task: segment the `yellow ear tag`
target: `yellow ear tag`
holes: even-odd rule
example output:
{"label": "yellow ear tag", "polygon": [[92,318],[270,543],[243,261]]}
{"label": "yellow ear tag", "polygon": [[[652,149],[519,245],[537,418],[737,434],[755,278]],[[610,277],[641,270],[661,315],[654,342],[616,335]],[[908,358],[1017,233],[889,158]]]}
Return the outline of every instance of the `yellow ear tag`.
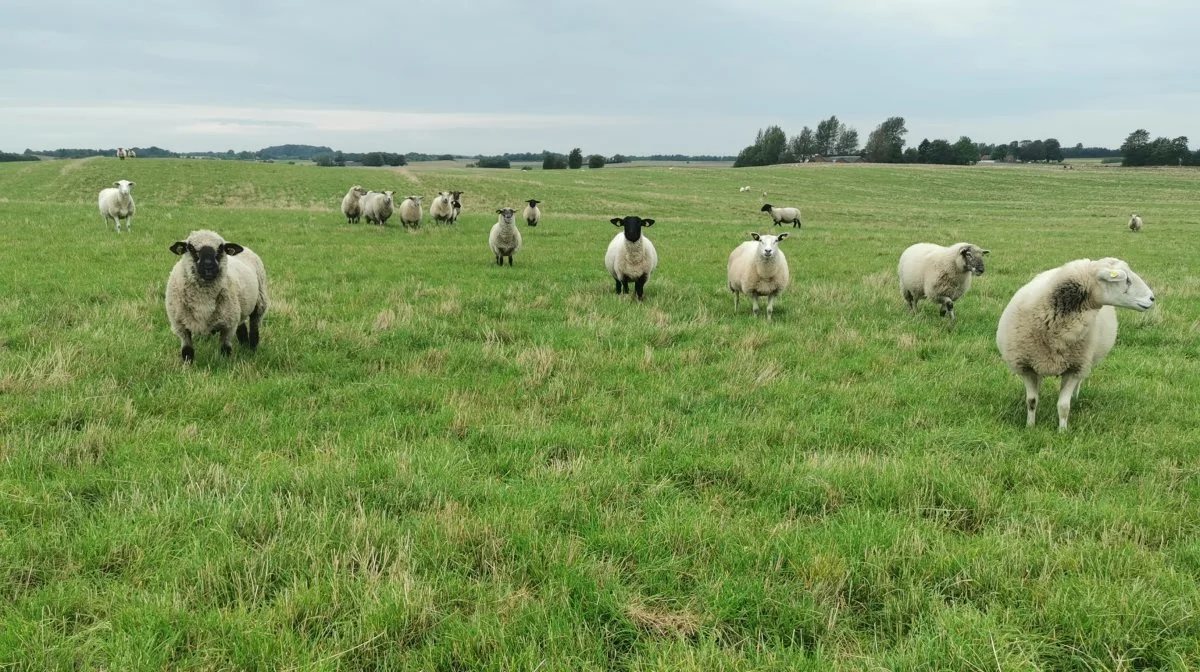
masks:
{"label": "yellow ear tag", "polygon": [[1119,277],[1121,273],[1119,270],[1112,269],[1111,268],[1109,273],[1110,277],[1110,278],[1114,278],[1114,279]]}

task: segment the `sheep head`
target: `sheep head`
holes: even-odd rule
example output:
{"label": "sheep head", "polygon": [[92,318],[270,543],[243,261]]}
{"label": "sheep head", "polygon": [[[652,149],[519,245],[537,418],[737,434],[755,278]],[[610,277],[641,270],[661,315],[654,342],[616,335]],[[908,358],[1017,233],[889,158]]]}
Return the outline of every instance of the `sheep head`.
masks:
{"label": "sheep head", "polygon": [[638,216],[627,216],[623,218],[613,218],[609,221],[615,226],[623,228],[625,237],[628,242],[637,242],[641,237],[641,228],[652,226],[656,221],[652,219],[643,219]]}
{"label": "sheep head", "polygon": [[1097,283],[1099,304],[1133,309],[1140,312],[1150,309],[1155,304],[1155,296],[1153,291],[1129,266],[1125,261],[1114,258],[1104,258],[1094,262],[1093,267]]}
{"label": "sheep head", "polygon": [[981,275],[985,272],[984,255],[990,254],[990,251],[973,244],[964,244],[959,253],[961,260],[960,270],[969,272],[977,276]]}
{"label": "sheep head", "polygon": [[208,283],[215,281],[220,277],[224,267],[225,255],[236,255],[245,250],[241,245],[225,241],[220,235],[208,230],[193,231],[185,241],[177,241],[170,246],[170,251],[181,256],[186,253],[190,255],[196,276],[201,282]]}
{"label": "sheep head", "polygon": [[750,235],[753,240],[757,241],[757,255],[765,261],[773,260],[777,255],[779,242],[789,237],[787,232],[777,235],[760,234],[752,231]]}

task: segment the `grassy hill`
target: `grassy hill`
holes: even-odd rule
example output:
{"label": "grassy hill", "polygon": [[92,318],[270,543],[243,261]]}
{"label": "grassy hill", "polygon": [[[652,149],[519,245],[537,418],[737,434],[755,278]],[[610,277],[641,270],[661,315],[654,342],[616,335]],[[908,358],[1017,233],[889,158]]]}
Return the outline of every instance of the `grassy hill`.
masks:
{"label": "grassy hill", "polygon": [[[0,669],[606,670],[827,669],[1190,669],[1200,665],[1200,446],[1195,428],[1200,396],[1200,172],[1172,169],[817,165],[738,170],[668,167],[581,171],[325,169],[281,163],[98,159],[0,165],[0,587]],[[1121,256],[1157,291],[1158,307],[1144,314],[1121,312],[1118,345],[1085,385],[1066,434],[1056,433],[1050,383],[1036,428],[1024,428],[1023,385],[998,359],[994,326],[1010,295],[1037,272],[1079,257]],[[162,305],[172,243],[196,228],[212,228],[264,258],[274,295],[258,352],[221,359],[213,338],[198,339],[195,366],[183,366]],[[760,193],[772,204],[803,207],[805,228],[783,243],[794,281],[770,325],[734,311],[724,278],[727,255],[752,230],[771,230]],[[905,246],[918,241],[977,243],[993,251],[950,327],[927,302],[912,316],[899,296],[894,265]],[[431,198],[439,189],[466,191],[460,225],[406,230],[346,224],[338,204],[351,183]],[[613,294],[601,258],[616,230],[607,220],[627,213],[651,217],[661,262],[642,306]],[[495,268],[485,241],[497,207],[541,199],[544,225],[528,229],[514,268]],[[95,194],[116,179],[134,179],[138,211],[129,235],[102,226]],[[1135,210],[1147,223],[1139,236],[1124,227]]]}

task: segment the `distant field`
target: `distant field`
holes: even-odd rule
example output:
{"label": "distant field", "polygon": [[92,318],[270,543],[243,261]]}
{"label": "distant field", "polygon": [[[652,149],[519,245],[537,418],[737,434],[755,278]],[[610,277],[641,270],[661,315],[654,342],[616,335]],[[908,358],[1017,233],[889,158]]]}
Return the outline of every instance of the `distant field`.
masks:
{"label": "distant field", "polygon": [[[584,171],[317,168],[284,163],[102,159],[0,165],[0,576],[0,670],[832,670],[1184,670],[1200,668],[1200,171],[1174,169],[813,165],[741,170],[638,167]],[[1009,296],[1035,273],[1076,257],[1122,256],[1158,293],[1156,310],[1122,314],[1118,345],[1085,385],[1066,434],[1056,433],[1052,403],[1043,405],[1037,428],[1024,428],[1023,388],[995,353],[994,326]],[[198,340],[195,366],[181,366],[162,303],[172,242],[203,226],[256,250],[267,264],[274,300],[259,352],[222,359],[212,338]],[[771,203],[803,207],[805,227],[784,244],[795,282],[770,325],[736,313],[725,285],[725,258],[749,231],[773,228],[760,210],[764,189]],[[895,260],[908,243],[973,241],[993,251],[950,328],[930,305],[908,315],[895,283]],[[438,190],[464,190],[465,214],[456,228],[346,225],[337,205],[353,183],[431,198]],[[661,263],[642,306],[613,294],[601,260],[615,229],[606,220],[628,213],[651,217]],[[495,268],[485,242],[496,208],[541,199],[545,224],[528,230],[514,268]],[[130,236],[103,227],[94,195],[118,178],[134,180],[138,211]],[[1146,221],[1140,236],[1124,228],[1134,210]]]}

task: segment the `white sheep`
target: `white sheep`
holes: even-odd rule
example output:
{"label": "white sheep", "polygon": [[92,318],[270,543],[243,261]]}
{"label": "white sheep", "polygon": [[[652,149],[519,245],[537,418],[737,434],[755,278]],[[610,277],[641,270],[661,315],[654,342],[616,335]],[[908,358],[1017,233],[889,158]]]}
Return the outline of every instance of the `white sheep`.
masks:
{"label": "white sheep", "polygon": [[136,207],[130,189],[137,183],[125,180],[114,181],[114,186],[102,189],[99,193],[98,200],[98,206],[106,225],[111,218],[114,222],[116,231],[121,232],[121,220],[125,219],[125,228],[128,233],[131,229],[132,218],[136,212]]}
{"label": "white sheep", "polygon": [[347,219],[347,223],[359,223],[361,215],[361,198],[369,192],[361,186],[356,184],[351,187],[344,197],[342,203],[342,211]]}
{"label": "white sheep", "polygon": [[750,186],[744,186],[739,188],[739,192],[742,193],[746,193],[752,190]]}
{"label": "white sheep", "polygon": [[1136,213],[1131,215],[1128,226],[1131,231],[1135,232],[1140,232],[1143,226],[1142,219]]}
{"label": "white sheep", "polygon": [[125,148],[118,148],[115,155],[117,159],[124,160],[127,155]]}
{"label": "white sheep", "polygon": [[777,244],[789,236],[786,232],[779,235],[762,235],[753,232],[749,235],[753,240],[740,243],[729,256],[727,268],[728,287],[735,295],[735,313],[739,307],[742,294],[748,294],[752,301],[753,314],[757,317],[759,312],[759,296],[767,296],[766,317],[768,321],[772,319],[775,299],[790,285],[790,275],[786,257]]}
{"label": "white sheep", "polygon": [[137,157],[136,153],[134,149],[128,149],[126,152],[126,156],[131,159]]}
{"label": "white sheep", "polygon": [[402,201],[398,209],[401,224],[406,227],[417,228],[419,227],[423,212],[421,205],[421,196],[409,196]]}
{"label": "white sheep", "polygon": [[394,210],[394,191],[379,192],[369,191],[362,198],[360,204],[362,216],[369,223],[385,225]]}
{"label": "white sheep", "polygon": [[1078,396],[1079,388],[1094,366],[1101,362],[1115,344],[1117,325],[1115,306],[1144,311],[1155,305],[1154,293],[1126,262],[1113,257],[1098,260],[1080,259],[1039,274],[1016,292],[1001,315],[995,341],[1004,361],[1025,383],[1027,426],[1034,426],[1041,378],[1062,376],[1057,406],[1060,432],[1067,428],[1072,396]]}
{"label": "white sheep", "polygon": [[530,199],[526,201],[527,205],[523,211],[523,216],[528,226],[533,227],[537,226],[540,222],[541,216],[541,212],[537,205],[541,202],[535,199]]}
{"label": "white sheep", "polygon": [[764,204],[759,211],[769,213],[777,227],[783,223],[792,223],[794,228],[801,228],[801,213],[799,208],[789,207],[777,208],[769,204]]}
{"label": "white sheep", "polygon": [[615,281],[616,293],[629,293],[629,283],[634,281],[636,297],[640,301],[644,300],[644,287],[658,264],[658,255],[652,242],[642,234],[642,228],[652,226],[656,221],[652,219],[643,219],[637,216],[627,216],[623,218],[613,218],[609,220],[614,226],[621,227],[625,230],[616,235],[608,246],[605,257],[606,268]]}
{"label": "white sheep", "polygon": [[432,201],[430,207],[430,214],[434,221],[438,223],[448,223],[453,214],[452,211],[453,206],[450,192],[441,191]]}
{"label": "white sheep", "polygon": [[921,299],[928,299],[941,305],[940,314],[955,321],[954,305],[970,288],[972,276],[982,275],[985,269],[983,257],[991,252],[971,243],[962,242],[946,247],[929,243],[918,243],[907,248],[900,257],[898,271],[901,292],[910,310],[914,310]]}
{"label": "white sheep", "polygon": [[455,224],[462,210],[462,205],[461,198],[464,192],[460,191],[451,191],[451,213],[449,219],[447,220],[449,224]]}
{"label": "white sheep", "polygon": [[502,266],[504,257],[508,258],[509,266],[513,266],[513,254],[522,248],[522,238],[514,220],[515,209],[509,208],[503,208],[496,211],[499,216],[498,220],[491,229],[489,236],[489,246],[494,255],[497,264]]}
{"label": "white sheep", "polygon": [[172,269],[166,288],[166,309],[172,331],[179,337],[181,344],[181,358],[186,364],[194,360],[193,337],[219,332],[221,354],[232,354],[232,339],[235,333],[239,342],[253,350],[259,344],[259,325],[269,306],[266,272],[262,261],[254,252],[235,243],[227,242],[218,234],[208,229],[191,232],[186,240],[173,243],[169,250],[181,257]]}

